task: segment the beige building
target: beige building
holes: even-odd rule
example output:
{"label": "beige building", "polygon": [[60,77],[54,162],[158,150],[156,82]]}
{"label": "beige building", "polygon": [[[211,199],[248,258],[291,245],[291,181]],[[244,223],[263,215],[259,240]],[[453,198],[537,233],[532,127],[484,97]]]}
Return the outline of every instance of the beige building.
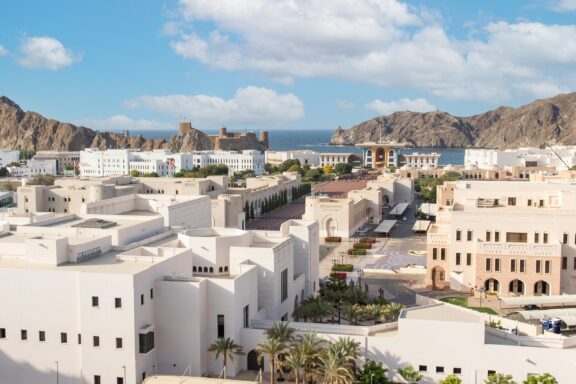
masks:
{"label": "beige building", "polygon": [[398,170],[400,176],[414,179],[435,178],[441,177],[447,173],[457,173],[461,175],[462,179],[469,180],[525,180],[529,179],[534,175],[548,176],[556,174],[556,168],[547,166],[536,166],[532,167],[520,166],[508,166],[501,168],[478,169],[476,168],[466,168],[462,166],[448,166],[439,168],[415,168],[417,169],[402,168]]}
{"label": "beige building", "polygon": [[39,151],[34,155],[33,159],[38,160],[55,160],[58,174],[65,174],[65,168],[67,165],[77,167],[79,163],[80,159],[80,151]]}
{"label": "beige building", "polygon": [[339,199],[322,196],[306,197],[304,220],[317,220],[320,225],[320,237],[330,236],[351,237],[363,224],[368,223],[378,224],[382,219],[382,207],[386,204],[395,204],[399,202],[412,202],[414,193],[412,180],[398,178],[390,174],[380,175],[376,180],[369,181],[366,188],[349,192],[346,198]]}
{"label": "beige building", "polygon": [[532,182],[508,181],[504,182],[492,181],[460,181],[446,184],[438,188],[438,205],[437,222],[429,228],[427,240],[427,280],[430,287],[480,292],[484,291],[502,296],[523,295],[554,295],[576,292],[576,235],[573,224],[576,219],[576,185],[566,181]]}

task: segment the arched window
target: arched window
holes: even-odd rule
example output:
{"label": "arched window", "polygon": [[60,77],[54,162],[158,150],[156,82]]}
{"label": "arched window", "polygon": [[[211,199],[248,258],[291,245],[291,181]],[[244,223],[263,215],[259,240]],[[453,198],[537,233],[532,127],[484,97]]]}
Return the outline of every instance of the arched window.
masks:
{"label": "arched window", "polygon": [[223,268],[221,267],[219,267],[219,273],[222,273],[223,272]]}
{"label": "arched window", "polygon": [[206,267],[204,267],[203,271],[204,273],[208,273],[208,268]]}
{"label": "arched window", "polygon": [[224,269],[225,272],[228,272],[228,266],[225,266]]}
{"label": "arched window", "polygon": [[209,270],[210,273],[213,273],[214,271],[213,267],[210,267]]}
{"label": "arched window", "polygon": [[194,265],[192,271],[195,272],[197,272],[197,267],[195,266]]}

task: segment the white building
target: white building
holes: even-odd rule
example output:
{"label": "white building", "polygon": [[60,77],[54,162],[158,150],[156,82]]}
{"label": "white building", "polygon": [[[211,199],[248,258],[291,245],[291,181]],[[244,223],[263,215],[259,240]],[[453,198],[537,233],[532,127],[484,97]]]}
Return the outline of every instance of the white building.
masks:
{"label": "white building", "polygon": [[191,153],[173,153],[169,150],[153,150],[155,151],[135,152],[130,153],[129,171],[136,170],[143,174],[146,173],[155,173],[162,177],[167,176],[172,176],[176,173],[182,170],[189,170],[194,167]]}
{"label": "white building", "polygon": [[351,163],[351,159],[354,153],[319,153],[319,166],[323,167],[327,165],[334,166],[339,163]]}
{"label": "white building", "polygon": [[17,163],[19,162],[19,158],[20,152],[16,150],[12,150],[4,148],[0,148],[0,167],[6,167],[11,163],[15,162]]}
{"label": "white building", "polygon": [[438,161],[441,155],[437,153],[416,153],[404,154],[402,155],[406,161],[402,168],[407,169],[434,169],[438,167]]}
{"label": "white building", "polygon": [[130,154],[135,150],[121,149],[110,149],[103,151],[91,147],[80,152],[80,174],[82,177],[89,176],[87,177],[118,175],[128,175],[130,171]]}
{"label": "white building", "polygon": [[467,149],[465,152],[465,167],[470,168],[486,169],[495,168],[502,168],[506,166],[523,167],[554,167],[559,170],[565,170],[576,165],[576,146],[554,146],[542,149],[538,148],[526,148],[499,150],[497,149]]}
{"label": "white building", "polygon": [[275,166],[279,165],[288,160],[298,160],[301,165],[307,164],[314,167],[320,165],[320,154],[316,152],[308,150],[280,151],[271,151],[269,150],[265,152],[265,162]]}
{"label": "white building", "polygon": [[243,150],[242,152],[228,151],[202,151],[192,152],[193,165],[201,168],[210,165],[214,165],[223,164],[227,166],[229,170],[229,175],[232,175],[236,172],[251,170],[253,170],[255,175],[261,175],[264,171],[265,159],[265,155],[256,150]]}
{"label": "white building", "polygon": [[38,151],[33,157],[33,159],[38,160],[56,160],[57,170],[58,174],[66,174],[66,166],[78,167],[80,159],[80,151]]}
{"label": "white building", "polygon": [[53,175],[57,175],[58,170],[57,167],[56,160],[47,159],[43,160],[31,159],[26,162],[26,165],[14,166],[7,167],[8,170],[11,176],[18,177],[25,177],[35,175],[47,175],[45,174]]}

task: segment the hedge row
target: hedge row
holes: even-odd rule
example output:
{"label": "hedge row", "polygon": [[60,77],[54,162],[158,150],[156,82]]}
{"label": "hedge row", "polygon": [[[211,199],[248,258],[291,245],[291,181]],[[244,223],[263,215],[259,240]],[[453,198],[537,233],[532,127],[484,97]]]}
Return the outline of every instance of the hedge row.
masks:
{"label": "hedge row", "polygon": [[364,243],[373,244],[376,242],[376,239],[371,237],[367,238],[365,237],[361,237],[358,242],[360,243]]}
{"label": "hedge row", "polygon": [[354,268],[352,264],[334,264],[332,267],[332,271],[337,272],[352,272]]}
{"label": "hedge row", "polygon": [[325,237],[325,242],[338,242],[338,243],[342,241],[342,238],[340,237],[336,237],[332,236],[334,237]]}
{"label": "hedge row", "polygon": [[354,243],[353,246],[354,249],[370,249],[372,248],[372,244],[370,243]]}
{"label": "hedge row", "polygon": [[366,249],[349,249],[348,251],[348,255],[366,255]]}

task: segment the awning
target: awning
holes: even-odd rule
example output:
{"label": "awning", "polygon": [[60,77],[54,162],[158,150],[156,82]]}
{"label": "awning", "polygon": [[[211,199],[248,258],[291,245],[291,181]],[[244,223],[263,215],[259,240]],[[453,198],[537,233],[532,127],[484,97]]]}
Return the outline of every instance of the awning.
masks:
{"label": "awning", "polygon": [[383,220],[374,230],[374,232],[381,233],[389,233],[393,227],[394,227],[397,222],[397,220]]}
{"label": "awning", "polygon": [[436,216],[437,210],[437,204],[433,203],[422,203],[419,208],[420,211],[424,214],[430,216]]}
{"label": "awning", "polygon": [[533,304],[535,305],[550,304],[555,304],[559,305],[571,303],[576,305],[576,295],[553,295],[551,296],[531,296],[509,297],[501,297],[502,304],[508,306],[516,307]]}
{"label": "awning", "polygon": [[412,229],[415,232],[426,232],[428,229],[431,223],[430,221],[426,220],[419,220],[417,221],[416,221]]}
{"label": "awning", "polygon": [[409,205],[409,203],[399,203],[394,206],[394,207],[390,212],[389,214],[392,215],[402,215],[408,207]]}

